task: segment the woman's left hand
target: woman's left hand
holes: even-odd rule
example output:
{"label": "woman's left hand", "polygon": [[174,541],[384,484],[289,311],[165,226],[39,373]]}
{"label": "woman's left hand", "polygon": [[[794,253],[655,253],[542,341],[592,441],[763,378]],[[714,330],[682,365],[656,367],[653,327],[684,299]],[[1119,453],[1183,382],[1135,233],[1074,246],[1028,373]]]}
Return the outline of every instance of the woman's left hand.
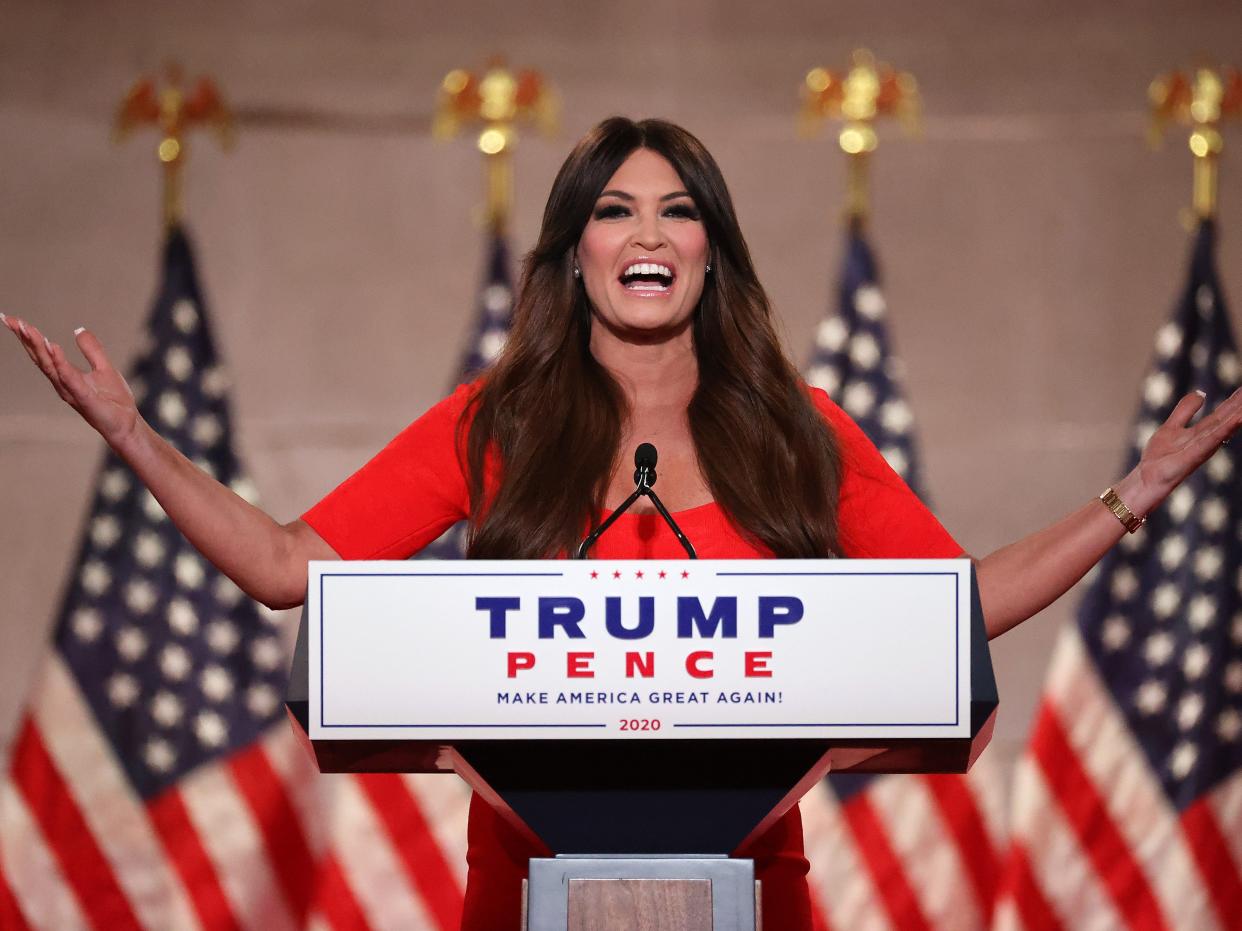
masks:
{"label": "woman's left hand", "polygon": [[1212,411],[1193,424],[1191,420],[1204,405],[1205,397],[1197,392],[1189,393],[1179,401],[1168,418],[1148,440],[1136,468],[1127,479],[1133,479],[1136,487],[1130,493],[1134,503],[1118,488],[1118,492],[1135,513],[1145,514],[1158,505],[1165,497],[1230,439],[1242,423],[1242,389],[1238,389]]}

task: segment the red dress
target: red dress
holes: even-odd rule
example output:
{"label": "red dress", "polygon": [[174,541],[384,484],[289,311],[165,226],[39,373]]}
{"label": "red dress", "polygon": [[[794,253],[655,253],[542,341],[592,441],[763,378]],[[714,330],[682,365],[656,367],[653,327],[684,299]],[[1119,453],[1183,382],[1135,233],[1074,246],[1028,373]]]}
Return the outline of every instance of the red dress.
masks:
{"label": "red dress", "polygon": [[[458,420],[474,388],[465,384],[407,427],[363,467],[302,516],[305,521],[344,559],[405,559],[468,514],[468,490],[456,444]],[[808,389],[813,401],[839,440],[843,466],[839,506],[840,549],[852,558],[955,558],[963,551],[886,462],[854,422],[819,389]],[[462,928],[466,931],[517,929],[520,911],[520,886],[528,858],[537,854],[476,795],[470,806],[467,859],[469,868]],[[764,925],[767,931],[808,931],[812,928],[800,813],[797,806],[739,855],[754,857],[757,877],[762,880]],[[681,559],[685,553],[657,514],[623,515],[592,549],[596,559]],[[701,558],[767,558],[772,554],[744,539],[715,502],[675,513],[676,519]]]}

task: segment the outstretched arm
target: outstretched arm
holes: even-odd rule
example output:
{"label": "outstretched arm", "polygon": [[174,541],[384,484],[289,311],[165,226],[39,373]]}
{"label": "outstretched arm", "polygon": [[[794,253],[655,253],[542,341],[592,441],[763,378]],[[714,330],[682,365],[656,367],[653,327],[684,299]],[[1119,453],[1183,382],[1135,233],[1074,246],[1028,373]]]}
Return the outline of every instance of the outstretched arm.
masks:
{"label": "outstretched arm", "polygon": [[[1042,610],[1071,588],[1126,532],[1119,519],[1098,500],[1093,500],[1056,523],[976,560],[980,596],[990,638],[997,636]],[[1145,517],[1167,497],[1175,487],[1204,462],[1242,426],[1242,388],[1193,425],[1189,422],[1204,404],[1204,397],[1197,392],[1186,395],[1148,442],[1137,466],[1112,488],[1121,500],[1136,516]]]}
{"label": "outstretched arm", "polygon": [[109,361],[97,337],[82,328],[74,333],[77,344],[91,368],[82,372],[71,363],[60,346],[46,339],[33,325],[8,316],[2,322],[14,334],[60,396],[89,423],[124,460],[155,497],[176,526],[201,553],[251,597],[275,609],[301,604],[306,584],[308,559],[337,559],[337,554],[306,524],[299,520],[282,525],[201,470],[161,437],[140,415],[129,387]]}

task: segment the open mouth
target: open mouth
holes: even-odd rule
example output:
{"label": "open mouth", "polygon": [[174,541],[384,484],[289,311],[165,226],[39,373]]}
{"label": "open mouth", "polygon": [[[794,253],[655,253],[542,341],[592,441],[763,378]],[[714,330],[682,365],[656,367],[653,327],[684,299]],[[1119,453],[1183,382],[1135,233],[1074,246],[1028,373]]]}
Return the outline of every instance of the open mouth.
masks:
{"label": "open mouth", "polygon": [[675,278],[673,270],[667,266],[656,263],[636,263],[626,268],[619,277],[619,281],[626,290],[641,293],[660,293],[669,291]]}

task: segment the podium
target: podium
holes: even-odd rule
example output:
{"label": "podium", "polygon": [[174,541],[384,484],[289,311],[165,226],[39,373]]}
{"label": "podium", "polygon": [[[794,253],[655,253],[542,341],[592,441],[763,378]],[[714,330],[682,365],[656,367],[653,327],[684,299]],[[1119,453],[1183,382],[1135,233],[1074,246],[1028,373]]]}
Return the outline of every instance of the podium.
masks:
{"label": "podium", "polygon": [[990,739],[998,701],[972,564],[964,560],[312,562],[286,705],[295,728],[322,772],[456,772],[545,856],[532,859],[525,899],[525,926],[534,931],[673,927],[711,931],[751,931],[760,925],[753,861],[732,855],[773,824],[829,772],[965,772]]}

